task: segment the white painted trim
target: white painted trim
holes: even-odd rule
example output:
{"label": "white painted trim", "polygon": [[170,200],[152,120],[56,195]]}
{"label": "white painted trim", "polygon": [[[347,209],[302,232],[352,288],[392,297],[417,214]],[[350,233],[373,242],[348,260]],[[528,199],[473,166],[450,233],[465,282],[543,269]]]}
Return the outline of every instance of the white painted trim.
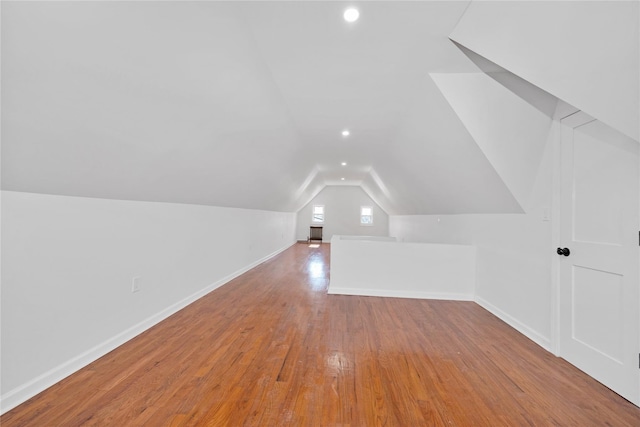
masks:
{"label": "white painted trim", "polygon": [[563,118],[560,121],[563,125],[569,128],[574,129],[595,120],[593,117],[587,114],[580,110]]}
{"label": "white painted trim", "polygon": [[544,336],[498,308],[480,297],[476,296],[475,302],[512,327],[548,351],[551,351],[551,342],[548,338]]}
{"label": "white painted trim", "polygon": [[[562,145],[572,138],[574,129],[596,119],[580,110],[576,111],[553,122],[552,126],[558,126],[553,142],[552,185],[552,212],[551,235],[554,246],[549,249],[553,251],[554,247],[565,246],[562,241],[562,231],[561,224],[562,212],[561,208],[562,202]],[[560,276],[560,264],[557,256],[551,252],[551,334],[549,351],[560,358],[560,329],[561,325],[560,318],[560,293],[561,289]],[[563,101],[559,100],[556,112],[561,108]]]}
{"label": "white painted trim", "polygon": [[3,414],[74,373],[147,330],[206,295],[211,292],[262,263],[274,257],[294,245],[295,241],[278,250],[228,275],[197,292],[175,303],[152,316],[97,345],[22,385],[0,396],[0,414]]}
{"label": "white painted trim", "polygon": [[554,133],[552,143],[552,172],[551,205],[551,237],[552,245],[549,249],[550,253],[551,276],[550,327],[550,338],[551,346],[550,350],[554,355],[559,356],[560,350],[560,346],[559,342],[560,336],[560,300],[559,296],[560,290],[560,277],[559,279],[560,268],[558,256],[554,251],[555,247],[561,247],[561,230],[560,226],[561,212],[561,153],[562,135],[564,127],[559,121],[553,121],[552,128]]}
{"label": "white painted trim", "polygon": [[[561,208],[562,174],[562,145],[569,138],[573,137],[573,129],[595,120],[595,119],[577,108],[576,111],[553,122],[552,126],[556,127],[553,144],[552,183],[552,202],[551,235],[554,246],[550,248],[550,252],[556,247],[564,246],[562,242],[561,218],[562,214]],[[551,334],[549,351],[560,358],[560,264],[556,255],[551,252]],[[559,104],[556,113],[561,108],[563,101],[559,100]]]}
{"label": "white painted trim", "polygon": [[419,299],[449,300],[462,301],[475,301],[472,294],[441,293],[431,292],[408,291],[385,289],[341,288],[331,287],[328,291],[328,294],[337,295],[371,296],[380,297],[408,298]]}

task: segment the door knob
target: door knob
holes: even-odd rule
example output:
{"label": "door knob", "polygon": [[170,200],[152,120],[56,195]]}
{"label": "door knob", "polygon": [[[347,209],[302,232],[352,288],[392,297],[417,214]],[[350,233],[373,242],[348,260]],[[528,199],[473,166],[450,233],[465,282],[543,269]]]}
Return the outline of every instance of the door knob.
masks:
{"label": "door knob", "polygon": [[561,247],[557,248],[557,254],[560,255],[569,256],[570,254],[570,250],[567,248],[559,248]]}

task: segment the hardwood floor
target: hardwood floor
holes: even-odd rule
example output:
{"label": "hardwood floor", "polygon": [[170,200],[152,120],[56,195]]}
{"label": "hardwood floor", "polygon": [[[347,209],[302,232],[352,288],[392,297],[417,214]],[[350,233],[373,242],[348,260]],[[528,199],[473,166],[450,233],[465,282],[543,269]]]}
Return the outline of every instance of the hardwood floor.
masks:
{"label": "hardwood floor", "polygon": [[314,249],[298,243],[285,252],[236,279],[1,417],[2,427],[19,426],[467,426],[640,426],[640,410],[563,360],[556,358],[474,303],[327,295],[329,245]]}

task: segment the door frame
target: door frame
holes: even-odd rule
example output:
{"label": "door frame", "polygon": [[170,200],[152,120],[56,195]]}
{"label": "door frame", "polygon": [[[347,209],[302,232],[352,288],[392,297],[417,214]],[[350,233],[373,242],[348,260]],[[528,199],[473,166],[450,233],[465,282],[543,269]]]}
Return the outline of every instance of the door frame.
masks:
{"label": "door frame", "polygon": [[577,127],[594,119],[579,110],[574,108],[562,115],[554,118],[553,124],[554,128],[553,149],[552,183],[551,206],[551,235],[553,246],[549,248],[552,275],[551,280],[551,329],[551,352],[556,356],[560,356],[560,265],[559,258],[553,249],[561,246],[561,228],[562,158],[562,141]]}
{"label": "door frame", "polygon": [[[572,137],[574,129],[596,119],[581,111],[577,110],[562,117],[555,117],[553,121],[554,133],[552,154],[553,158],[552,173],[551,210],[551,239],[553,246],[549,248],[551,260],[551,325],[550,350],[555,356],[560,357],[560,295],[561,289],[560,272],[561,268],[559,256],[552,249],[562,246],[561,224],[562,180],[562,144],[568,137]],[[640,156],[638,156],[638,180],[640,189]],[[640,248],[638,254],[638,268],[640,277]],[[640,214],[636,224],[640,234]],[[636,373],[640,378],[640,368]],[[640,324],[640,311],[637,320]],[[640,195],[638,201],[640,213]],[[638,348],[639,357],[640,359],[640,348]],[[638,340],[640,344],[640,335]]]}

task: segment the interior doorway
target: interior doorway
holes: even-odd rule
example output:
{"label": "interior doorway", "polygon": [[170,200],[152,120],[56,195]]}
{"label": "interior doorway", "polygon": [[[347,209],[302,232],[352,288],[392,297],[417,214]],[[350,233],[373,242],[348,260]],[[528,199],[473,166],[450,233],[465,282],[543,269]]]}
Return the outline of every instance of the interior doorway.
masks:
{"label": "interior doorway", "polygon": [[559,259],[559,322],[558,353],[562,357],[636,405],[640,405],[639,335],[640,331],[639,294],[639,170],[638,143],[579,111],[562,120],[560,204],[560,241],[556,252]]}

